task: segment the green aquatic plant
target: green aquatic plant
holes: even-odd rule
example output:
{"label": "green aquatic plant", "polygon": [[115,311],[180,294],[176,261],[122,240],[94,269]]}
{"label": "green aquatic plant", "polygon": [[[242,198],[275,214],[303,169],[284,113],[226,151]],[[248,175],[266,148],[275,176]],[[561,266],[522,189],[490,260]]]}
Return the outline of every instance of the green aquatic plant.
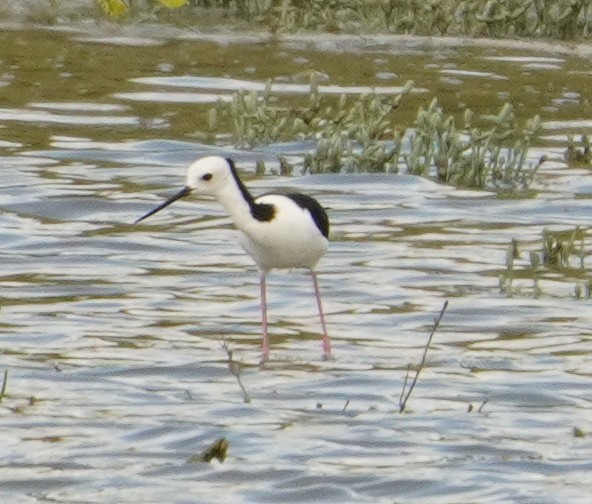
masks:
{"label": "green aquatic plant", "polygon": [[253,147],[278,141],[311,140],[316,141],[316,149],[305,155],[303,171],[310,173],[344,172],[374,172],[397,171],[397,164],[401,148],[401,136],[396,127],[395,112],[402,98],[411,91],[414,83],[408,82],[397,95],[364,94],[353,98],[343,94],[337,97],[319,93],[315,74],[311,76],[310,90],[305,103],[299,107],[280,106],[269,81],[263,92],[239,91],[234,95],[230,107],[230,115],[234,130],[233,137],[235,145],[242,147]]}
{"label": "green aquatic plant", "polygon": [[396,96],[389,96],[370,94],[365,94],[355,98],[349,98],[344,95],[340,97],[336,106],[329,106],[324,108],[320,117],[314,117],[310,122],[311,128],[309,138],[316,140],[317,147],[314,151],[307,153],[304,159],[304,172],[309,173],[362,172],[384,172],[397,171],[397,163],[401,147],[401,137],[395,125],[395,112],[402,98],[410,92],[413,87],[413,82],[408,82]]}
{"label": "green aquatic plant", "polygon": [[276,30],[289,31],[294,31],[299,29],[316,30],[331,32],[339,32],[350,31],[356,26],[376,26],[376,28],[384,29],[389,27],[392,18],[388,12],[394,10],[385,2],[377,2],[373,1],[359,2],[352,0],[293,0],[289,1],[283,0],[279,6],[272,8],[271,24]]}
{"label": "green aquatic plant", "polygon": [[[543,231],[543,249],[540,255],[542,264],[549,269],[557,271],[563,271],[569,268],[570,264],[570,256],[577,252],[574,248],[574,243],[578,235],[582,233],[577,226],[573,231],[563,232],[553,232],[546,230]],[[583,261],[583,256],[580,256],[580,260]]]}
{"label": "green aquatic plant", "polygon": [[510,244],[506,250],[506,269],[500,276],[499,281],[500,291],[511,295],[515,292],[514,287],[514,261],[520,257],[520,252],[518,248],[518,243],[516,239],[512,239]]}
{"label": "green aquatic plant", "polygon": [[384,96],[373,94],[362,95],[350,102],[342,95],[334,113],[331,107],[327,108],[325,117],[317,122],[312,121],[316,126],[312,138],[316,140],[316,149],[304,156],[304,173],[371,172],[397,172],[402,143],[401,135],[397,128],[395,112],[402,98],[410,92],[413,86],[413,82],[408,82],[398,95],[392,96]]}
{"label": "green aquatic plant", "polygon": [[588,0],[470,0],[459,2],[452,0],[432,0],[428,1],[414,0],[366,0],[362,2],[355,0],[284,0],[272,3],[266,17],[271,30],[292,32],[301,29],[334,32],[356,32],[360,31],[434,35],[460,35],[497,37],[518,36],[541,36],[566,39],[589,35],[592,24]]}
{"label": "green aquatic plant", "polygon": [[410,153],[403,156],[409,173],[424,176],[430,174],[433,165],[439,179],[457,186],[484,188],[488,187],[500,190],[511,190],[526,189],[532,180],[535,173],[545,159],[541,158],[534,166],[527,166],[526,159],[527,153],[535,136],[541,125],[541,120],[538,115],[527,121],[524,127],[520,127],[514,115],[512,106],[506,102],[496,116],[485,116],[481,118],[490,125],[486,128],[473,126],[474,117],[472,111],[467,109],[464,115],[464,126],[460,131],[456,128],[454,116],[446,115],[435,98],[426,109],[420,108],[414,126]]}
{"label": "green aquatic plant", "polygon": [[540,248],[528,251],[524,260],[519,249],[517,240],[513,239],[507,250],[506,257],[506,268],[500,275],[500,289],[503,293],[514,296],[527,294],[537,297],[543,293],[541,284],[544,280],[551,279],[555,281],[576,282],[574,292],[576,298],[590,298],[592,290],[592,278],[588,278],[588,274],[585,269],[584,259],[587,254],[585,243],[585,233],[579,226],[573,229],[557,231],[543,230],[543,234]]}
{"label": "green aquatic plant", "polygon": [[[498,114],[479,118],[482,125],[476,127],[473,111],[465,110],[463,128],[457,128],[455,117],[444,112],[436,98],[426,108],[420,107],[412,127],[406,128],[398,123],[396,112],[402,99],[413,89],[413,82],[408,82],[397,95],[364,94],[354,97],[343,95],[336,97],[320,93],[314,73],[311,78],[310,91],[301,107],[282,106],[269,81],[263,92],[249,91],[237,91],[230,105],[230,116],[234,129],[233,138],[236,146],[249,148],[280,141],[314,141],[315,148],[304,154],[303,173],[376,172],[397,173],[402,170],[418,176],[435,176],[443,181],[457,186],[494,189],[504,193],[527,189],[544,158],[533,164],[527,164],[527,153],[541,125],[541,120],[538,115],[520,125],[510,104],[503,105]],[[281,166],[286,173],[292,171],[285,159]]]}
{"label": "green aquatic plant", "polygon": [[[141,10],[142,8],[146,6],[146,2],[142,2],[131,0],[94,0],[104,14],[113,19],[118,20],[122,19],[131,14],[132,12]],[[168,9],[175,9],[186,6],[188,4],[188,0],[153,0],[150,2],[150,8],[154,9],[162,6]],[[57,4],[59,0],[53,0]]]}
{"label": "green aquatic plant", "polygon": [[584,166],[590,165],[592,161],[592,153],[590,147],[590,137],[583,134],[579,136],[580,140],[577,142],[574,135],[570,134],[568,137],[568,144],[564,153],[564,159],[570,164]]}
{"label": "green aquatic plant", "polygon": [[576,284],[574,290],[575,297],[578,299],[590,299],[592,296],[592,278],[587,280],[581,281]]}
{"label": "green aquatic plant", "polygon": [[[236,3],[237,12],[259,13],[266,21],[271,31],[293,32],[300,30],[312,30],[328,32],[383,32],[426,35],[458,35],[500,37],[517,36],[568,39],[589,36],[592,30],[592,19],[589,0],[471,0],[460,2],[453,0],[366,0],[362,2],[358,0],[280,0],[274,1],[244,0]],[[232,1],[221,1],[211,3],[232,5]],[[248,10],[245,4],[252,4]]]}
{"label": "green aquatic plant", "polygon": [[[87,2],[65,2],[61,0],[49,0],[44,7],[39,7],[40,2],[29,2],[30,16],[50,19],[67,18],[78,19],[82,16],[97,15],[121,22],[155,18],[171,24],[198,26],[203,23],[209,27],[214,23],[225,25],[246,20],[259,31],[278,32],[316,31],[335,33],[383,33],[439,36],[444,35],[506,38],[511,37],[544,37],[564,40],[589,37],[592,32],[592,10],[589,0],[462,0],[313,0],[95,0],[95,12],[88,8]],[[19,10],[11,6],[23,2],[0,2],[0,15]]]}
{"label": "green aquatic plant", "polygon": [[287,119],[287,110],[274,106],[270,103],[271,91],[271,81],[267,82],[266,90],[262,93],[251,91],[239,90],[234,95],[230,105],[234,131],[234,140],[236,145],[240,147],[253,147],[259,144],[277,141],[284,135]]}
{"label": "green aquatic plant", "polygon": [[192,463],[205,462],[210,463],[213,459],[217,459],[220,463],[224,462],[227,456],[228,451],[229,447],[229,442],[224,438],[219,438],[206,449],[201,453],[193,455],[187,462]]}
{"label": "green aquatic plant", "polygon": [[580,36],[587,36],[592,26],[588,11],[588,0],[488,0],[471,3],[482,6],[481,12],[475,14],[475,28],[479,29],[479,34],[491,37],[503,37],[512,36],[535,37],[539,36],[563,39],[570,39]]}

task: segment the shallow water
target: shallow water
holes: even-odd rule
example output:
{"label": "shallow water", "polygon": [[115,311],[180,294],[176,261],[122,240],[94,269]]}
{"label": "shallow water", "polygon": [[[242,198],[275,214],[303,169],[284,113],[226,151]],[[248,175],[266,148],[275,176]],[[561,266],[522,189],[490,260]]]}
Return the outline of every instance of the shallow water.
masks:
{"label": "shallow water", "polygon": [[[14,503],[213,502],[267,502],[584,503],[592,492],[590,436],[574,437],[574,427],[590,433],[592,318],[588,300],[574,299],[574,286],[589,278],[587,271],[541,277],[536,297],[532,279],[517,277],[512,295],[500,291],[499,277],[505,270],[508,244],[517,237],[523,252],[517,263],[524,272],[529,250],[540,250],[543,229],[585,228],[592,213],[592,181],[588,168],[569,168],[562,159],[567,133],[592,131],[590,78],[592,63],[557,44],[556,50],[419,39],[330,37],[268,41],[254,37],[173,32],[154,38],[154,29],[34,30],[14,27],[0,32],[0,279],[1,370],[9,370],[7,392],[0,405],[2,501]],[[230,221],[213,201],[182,201],[137,226],[131,222],[183,185],[186,164],[206,152],[233,156],[245,174],[253,173],[257,158],[276,170],[279,150],[298,162],[307,148],[305,144],[274,145],[248,152],[232,148],[228,138],[218,137],[216,147],[197,141],[212,135],[205,122],[210,104],[242,87],[260,89],[269,78],[288,101],[305,92],[310,70],[324,74],[322,92],[361,92],[376,86],[393,93],[412,78],[420,91],[403,103],[400,124],[410,124],[418,106],[437,96],[452,111],[465,106],[490,114],[509,99],[525,117],[543,111],[544,133],[530,159],[548,156],[531,192],[520,198],[499,198],[491,192],[462,190],[410,175],[342,175],[248,178],[254,193],[286,187],[314,194],[329,210],[332,223],[332,246],[319,268],[335,359],[323,362],[311,282],[305,272],[275,273],[269,280],[272,347],[270,362],[261,369],[257,272],[238,246]],[[435,318],[447,298],[450,304],[435,335],[426,366],[403,414],[397,411],[407,366],[418,363]],[[225,463],[188,463],[188,459],[222,436],[231,443]],[[231,348],[251,403],[245,403],[221,341]]]}

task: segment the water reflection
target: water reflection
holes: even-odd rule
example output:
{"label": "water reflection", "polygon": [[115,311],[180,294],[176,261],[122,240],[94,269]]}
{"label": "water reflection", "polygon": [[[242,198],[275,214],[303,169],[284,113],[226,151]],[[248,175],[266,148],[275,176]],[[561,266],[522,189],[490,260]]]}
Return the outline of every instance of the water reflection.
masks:
{"label": "water reflection", "polygon": [[[4,99],[0,117],[0,187],[1,324],[3,347],[0,370],[9,369],[7,394],[0,405],[5,444],[2,456],[2,495],[11,502],[266,502],[389,502],[422,498],[422,502],[587,502],[591,486],[582,475],[591,468],[588,437],[573,437],[573,426],[589,433],[591,317],[586,302],[573,299],[574,282],[562,276],[542,280],[543,294],[534,299],[528,278],[513,298],[498,290],[511,238],[535,247],[545,227],[587,226],[591,212],[588,170],[568,169],[561,156],[567,130],[590,127],[584,109],[557,100],[544,125],[554,135],[543,139],[531,158],[550,157],[533,192],[520,199],[451,187],[412,176],[362,175],[248,179],[255,194],[274,188],[292,188],[315,195],[329,210],[333,225],[332,248],[321,264],[321,279],[336,358],[328,363],[321,360],[314,304],[307,275],[280,273],[270,276],[272,363],[260,369],[257,271],[235,242],[235,233],[221,208],[205,199],[180,202],[163,217],[140,227],[130,223],[183,182],[186,164],[206,152],[232,156],[247,175],[260,158],[274,171],[278,150],[300,158],[311,144],[281,144],[247,152],[191,140],[209,105],[164,99],[178,81],[196,98],[206,89],[232,91],[236,82],[262,86],[266,79],[298,74],[305,64],[328,75],[327,87],[354,92],[381,85],[380,69],[393,69],[402,83],[411,78],[454,108],[465,102],[483,112],[498,108],[498,92],[508,92],[529,116],[555,99],[578,96],[590,102],[589,83],[578,73],[590,67],[586,60],[542,61],[540,54],[490,47],[429,52],[420,43],[404,54],[384,47],[335,56],[304,45],[220,46],[211,41],[178,40],[171,44],[95,44],[66,33],[20,30],[0,32],[0,59]],[[446,298],[451,302],[405,416],[395,413],[407,365],[418,362],[434,317]],[[225,464],[190,464],[187,460],[222,435],[231,443]],[[252,402],[245,405],[220,340],[230,344]],[[415,95],[402,112],[402,125],[430,95]],[[546,68],[543,80],[527,63],[562,65],[561,71]],[[449,69],[459,83],[452,85],[438,80]],[[156,89],[154,95],[137,89],[147,85]]]}

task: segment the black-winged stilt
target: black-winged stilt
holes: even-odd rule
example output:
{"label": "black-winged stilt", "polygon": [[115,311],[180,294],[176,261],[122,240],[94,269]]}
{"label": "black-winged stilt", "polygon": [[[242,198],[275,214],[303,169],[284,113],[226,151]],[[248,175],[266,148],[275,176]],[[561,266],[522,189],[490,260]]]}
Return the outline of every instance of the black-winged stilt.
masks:
{"label": "black-winged stilt", "polygon": [[331,354],[330,340],[326,328],[317,276],[315,267],[328,248],[329,221],[326,212],[316,200],[306,195],[297,193],[281,194],[270,193],[254,198],[240,179],[232,160],[216,156],[200,158],[188,168],[186,187],[140,218],[136,223],[152,215],[179,199],[192,194],[213,196],[223,205],[242,234],[242,246],[257,264],[260,272],[260,288],[263,338],[262,345],[262,362],[269,358],[269,344],[267,314],[266,275],[271,269],[294,268],[308,268],[311,272],[323,332],[322,337],[324,356],[327,360]]}

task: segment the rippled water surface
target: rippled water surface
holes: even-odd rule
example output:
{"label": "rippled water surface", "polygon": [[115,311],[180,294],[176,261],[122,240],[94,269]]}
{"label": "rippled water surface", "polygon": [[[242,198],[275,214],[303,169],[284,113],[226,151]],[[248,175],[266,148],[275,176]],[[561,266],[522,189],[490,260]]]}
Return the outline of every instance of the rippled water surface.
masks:
{"label": "rippled water surface", "polygon": [[[523,250],[517,264],[526,272],[528,251],[540,250],[543,229],[587,228],[592,211],[590,167],[570,168],[563,159],[567,133],[592,132],[592,62],[559,45],[556,50],[431,40],[344,37],[267,39],[182,32],[155,38],[153,29],[100,27],[85,32],[11,28],[0,31],[0,328],[1,334],[0,371],[8,370],[7,390],[0,405],[0,493],[2,502],[117,503],[269,502],[588,503],[592,489],[591,399],[592,313],[589,300],[575,299],[575,286],[589,279],[587,268],[572,275],[543,275],[536,290],[528,275],[516,278],[512,292],[499,290],[510,240],[517,238]],[[274,92],[288,100],[300,100],[314,71],[324,93],[396,92],[411,78],[418,91],[401,104],[401,125],[410,125],[418,106],[437,96],[451,112],[470,106],[479,113],[494,113],[507,100],[525,117],[542,112],[544,132],[529,157],[549,156],[528,195],[503,199],[487,191],[463,190],[411,175],[329,175],[285,178],[274,175],[279,151],[298,164],[309,145],[283,144],[247,151],[234,148],[228,135],[214,136],[207,121],[209,107],[242,88],[260,90],[272,78]],[[279,272],[269,277],[271,361],[261,368],[257,271],[236,243],[236,234],[219,205],[207,200],[182,201],[137,226],[132,222],[183,184],[186,164],[207,152],[233,156],[254,193],[287,187],[314,195],[328,208],[332,224],[332,246],[320,265],[320,278],[335,357],[323,362],[311,282],[305,272]],[[418,363],[435,317],[448,298],[449,304],[404,415],[397,411],[407,366]],[[231,443],[225,463],[193,463],[188,460],[222,436]],[[232,351],[251,402],[246,403],[221,342]],[[255,160],[264,159],[271,173],[254,177]]]}

